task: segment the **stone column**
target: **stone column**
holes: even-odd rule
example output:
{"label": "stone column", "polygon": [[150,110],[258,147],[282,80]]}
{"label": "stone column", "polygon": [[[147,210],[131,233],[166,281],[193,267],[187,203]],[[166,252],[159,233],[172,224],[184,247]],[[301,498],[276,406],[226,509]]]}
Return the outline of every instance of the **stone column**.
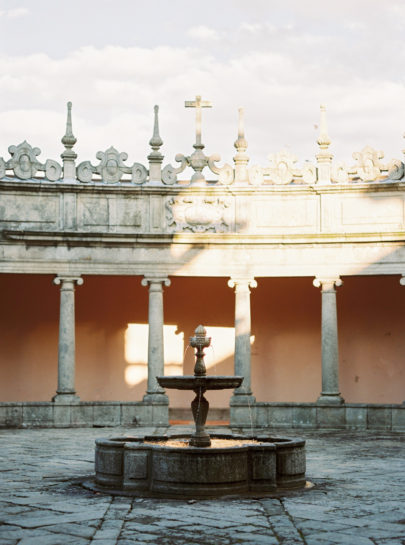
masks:
{"label": "stone column", "polygon": [[338,344],[337,312],[336,297],[336,287],[342,286],[343,281],[339,278],[329,279],[316,278],[313,282],[314,287],[321,287],[322,299],[321,324],[322,368],[322,391],[317,403],[332,404],[341,404],[345,401],[341,396],[339,390],[339,367]]}
{"label": "stone column", "polygon": [[251,389],[251,350],[250,345],[251,327],[250,288],[256,288],[257,282],[252,279],[243,279],[231,278],[228,282],[228,286],[235,289],[235,346],[234,361],[235,375],[244,377],[242,384],[239,388],[235,389],[234,394],[231,400],[231,404],[250,404],[255,402]]}
{"label": "stone column", "polygon": [[58,379],[57,394],[53,397],[53,401],[64,403],[78,402],[80,398],[76,395],[75,386],[75,311],[74,298],[75,284],[82,285],[84,280],[80,277],[64,276],[57,276],[53,281],[55,285],[60,285],[60,308],[59,329],[58,352]]}
{"label": "stone column", "polygon": [[143,399],[146,402],[151,403],[168,404],[168,398],[163,390],[156,381],[156,376],[160,376],[164,375],[164,337],[163,333],[164,329],[163,300],[163,284],[170,287],[170,281],[168,278],[156,277],[146,277],[142,279],[142,286],[149,286],[149,296],[148,319],[149,324],[148,343],[148,371],[147,392]]}

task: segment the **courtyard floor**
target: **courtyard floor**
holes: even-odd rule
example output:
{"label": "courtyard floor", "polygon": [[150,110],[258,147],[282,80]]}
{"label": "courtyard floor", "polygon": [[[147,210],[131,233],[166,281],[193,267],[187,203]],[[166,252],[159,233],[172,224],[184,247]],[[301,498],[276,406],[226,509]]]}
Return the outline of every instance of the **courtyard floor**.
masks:
{"label": "courtyard floor", "polygon": [[147,499],[108,496],[81,488],[77,481],[93,473],[94,443],[95,438],[123,434],[150,433],[155,430],[105,428],[92,429],[36,429],[0,430],[1,453],[0,462],[0,545],[127,545],[131,544],[166,545],[248,545],[294,544],[319,545],[405,545],[405,435],[384,432],[327,432],[323,431],[291,432],[281,431],[281,435],[297,435],[307,440],[307,480],[314,484],[313,488],[274,498],[205,500],[201,501]]}

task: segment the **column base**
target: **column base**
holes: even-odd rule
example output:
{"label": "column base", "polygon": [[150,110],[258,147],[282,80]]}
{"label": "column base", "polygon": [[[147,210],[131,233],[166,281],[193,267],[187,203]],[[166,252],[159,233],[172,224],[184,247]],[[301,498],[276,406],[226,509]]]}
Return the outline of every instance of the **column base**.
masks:
{"label": "column base", "polygon": [[74,393],[62,393],[58,392],[52,399],[52,402],[56,403],[65,404],[69,404],[78,403],[80,402],[80,398]]}
{"label": "column base", "polygon": [[318,404],[333,405],[341,405],[345,403],[345,402],[340,393],[332,394],[321,393],[320,397],[316,400]]}
{"label": "column base", "polygon": [[231,406],[235,405],[239,406],[240,405],[253,406],[256,402],[256,398],[250,393],[234,393],[230,400],[230,404]]}
{"label": "column base", "polygon": [[148,391],[143,397],[143,402],[148,404],[152,404],[169,405],[169,399],[167,395],[163,392],[159,393],[160,392],[149,393]]}

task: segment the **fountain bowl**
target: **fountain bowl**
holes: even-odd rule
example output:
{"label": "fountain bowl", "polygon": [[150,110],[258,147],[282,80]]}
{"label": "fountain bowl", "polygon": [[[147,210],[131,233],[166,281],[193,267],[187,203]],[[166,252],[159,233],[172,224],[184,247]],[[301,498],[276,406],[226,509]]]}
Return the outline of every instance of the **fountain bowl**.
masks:
{"label": "fountain bowl", "polygon": [[[183,434],[170,436],[120,437],[97,440],[95,462],[96,476],[91,489],[108,493],[135,496],[175,498],[205,498],[227,496],[263,496],[276,494],[286,489],[305,487],[305,440],[258,435],[248,438],[232,434],[211,434],[211,439],[221,439],[221,445],[229,441],[233,446],[210,447],[206,448],[173,446],[173,440],[186,441],[191,437]],[[235,440],[241,440],[242,444],[235,446]]]}
{"label": "fountain bowl", "polygon": [[235,376],[212,376],[208,375],[204,376],[186,375],[181,376],[169,376],[157,377],[158,384],[164,388],[183,390],[198,390],[200,389],[205,392],[207,390],[234,389],[240,386],[243,380],[243,377]]}

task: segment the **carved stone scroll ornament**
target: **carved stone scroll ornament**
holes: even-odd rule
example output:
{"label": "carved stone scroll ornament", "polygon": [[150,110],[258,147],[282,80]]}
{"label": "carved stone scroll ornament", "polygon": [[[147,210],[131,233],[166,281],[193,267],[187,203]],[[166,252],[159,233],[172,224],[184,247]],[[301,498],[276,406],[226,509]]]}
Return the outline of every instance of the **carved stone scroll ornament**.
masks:
{"label": "carved stone scroll ornament", "polygon": [[231,185],[234,181],[234,171],[231,165],[226,163],[221,167],[216,166],[215,163],[221,161],[220,155],[216,154],[212,154],[208,159],[208,166],[213,173],[218,175],[218,180],[219,184],[224,185]]}
{"label": "carved stone scroll ornament", "polygon": [[303,166],[301,170],[302,179],[305,184],[311,185],[317,182],[317,173],[316,166],[311,163],[306,161]]}
{"label": "carved stone scroll ornament", "polygon": [[343,162],[339,162],[335,164],[334,164],[331,171],[331,178],[332,182],[341,184],[345,184],[349,182],[349,174],[348,170],[346,166]]}
{"label": "carved stone scroll ornament", "polygon": [[174,185],[177,181],[177,174],[178,174],[184,171],[188,164],[185,156],[181,154],[177,154],[175,157],[175,161],[180,162],[180,166],[176,168],[169,164],[165,166],[162,170],[162,182],[167,185]]}
{"label": "carved stone scroll ornament", "polygon": [[295,164],[297,160],[295,156],[288,152],[284,150],[276,154],[272,154],[269,156],[270,164],[268,171],[269,173],[270,180],[274,183],[278,185],[284,185],[288,184],[292,182],[294,178],[294,174]]}
{"label": "carved stone scroll ornament", "polygon": [[295,167],[295,164],[297,160],[295,156],[286,151],[283,151],[269,156],[270,164],[268,168],[265,168],[255,165],[248,169],[248,176],[249,184],[255,186],[259,186],[265,183],[265,177],[271,183],[279,185],[286,185],[295,182],[309,184],[315,184],[317,180],[317,171],[315,165],[307,161],[304,164],[302,168]]}
{"label": "carved stone scroll ornament", "polygon": [[381,177],[382,172],[385,168],[380,161],[384,156],[384,152],[376,150],[369,146],[365,146],[362,151],[353,153],[353,158],[357,161],[357,165],[352,169],[356,171],[357,176],[364,182],[374,181]]}
{"label": "carved stone scroll ornament", "polygon": [[4,160],[0,156],[0,178],[1,180],[4,176],[5,178],[6,170],[6,164]]}
{"label": "carved stone scroll ornament", "polygon": [[[4,164],[4,170],[9,169],[13,170],[15,176],[24,180],[29,179],[34,177],[38,171],[44,172],[45,179],[52,181],[56,181],[60,179],[62,172],[62,168],[56,161],[48,159],[44,164],[38,161],[37,157],[41,152],[38,147],[33,148],[28,142],[25,141],[17,146],[12,145],[7,149],[12,157]],[[0,164],[0,174],[2,169]]]}
{"label": "carved stone scroll ornament", "polygon": [[141,163],[134,163],[131,167],[124,164],[128,157],[126,152],[119,153],[114,147],[110,147],[104,152],[101,151],[97,152],[96,157],[100,162],[97,166],[93,166],[90,161],[86,161],[79,164],[77,168],[77,178],[82,182],[90,182],[93,178],[93,174],[98,174],[103,182],[110,183],[118,183],[122,178],[124,174],[131,175],[131,182],[137,184],[142,184],[147,180],[148,172],[146,168]]}
{"label": "carved stone scroll ornament", "polygon": [[248,169],[248,176],[249,184],[255,186],[259,186],[263,184],[264,180],[264,169],[258,165],[254,165]]}
{"label": "carved stone scroll ornament", "polygon": [[202,196],[190,197],[179,196],[171,198],[166,202],[166,216],[168,227],[171,232],[193,232],[197,233],[210,232],[225,232],[229,231],[232,220],[231,213],[231,203],[229,199],[223,198]]}
{"label": "carved stone scroll ornament", "polygon": [[388,166],[388,175],[390,180],[401,180],[404,176],[405,172],[404,168],[404,164],[402,161],[394,159],[395,160],[390,161],[389,165]]}

